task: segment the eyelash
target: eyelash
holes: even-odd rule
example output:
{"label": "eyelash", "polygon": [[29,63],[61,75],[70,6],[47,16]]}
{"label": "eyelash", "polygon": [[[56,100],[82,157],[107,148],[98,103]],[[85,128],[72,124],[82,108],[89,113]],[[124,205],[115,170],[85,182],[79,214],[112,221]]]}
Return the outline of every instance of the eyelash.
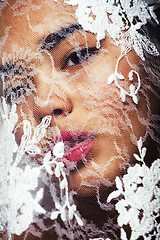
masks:
{"label": "eyelash", "polygon": [[98,49],[95,47],[91,47],[89,48],[85,48],[72,52],[63,62],[61,69],[64,70],[65,68],[69,68],[80,64],[88,60],[88,58],[89,58],[97,53],[99,49]]}
{"label": "eyelash", "polygon": [[[70,68],[74,66],[78,65],[88,60],[88,58],[89,58],[97,53],[99,49],[98,49],[95,47],[91,47],[89,48],[85,48],[72,52],[64,61],[61,68],[63,70],[66,68]],[[31,89],[29,85],[30,84],[25,84],[21,85],[17,85],[17,86],[5,89],[4,93],[6,101],[6,103],[11,105],[12,103],[23,95],[29,90]]]}
{"label": "eyelash", "polygon": [[31,89],[29,85],[30,84],[24,84],[20,86],[19,85],[11,88],[6,89],[4,94],[5,94],[6,103],[10,105],[19,98],[23,95],[29,90]]}

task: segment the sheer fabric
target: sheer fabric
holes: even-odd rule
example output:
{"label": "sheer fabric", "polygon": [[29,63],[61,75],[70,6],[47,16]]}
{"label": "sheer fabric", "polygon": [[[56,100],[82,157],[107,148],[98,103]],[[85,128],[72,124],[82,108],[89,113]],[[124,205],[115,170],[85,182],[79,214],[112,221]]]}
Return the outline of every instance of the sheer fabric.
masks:
{"label": "sheer fabric", "polygon": [[159,1],[127,0],[53,0],[28,1],[18,0],[13,1],[5,0],[0,2],[0,56],[1,60],[0,71],[0,184],[0,239],[24,239],[52,239],[121,240],[160,239],[159,215],[160,211],[160,159],[159,154],[160,146],[159,135],[160,71],[160,5]]}

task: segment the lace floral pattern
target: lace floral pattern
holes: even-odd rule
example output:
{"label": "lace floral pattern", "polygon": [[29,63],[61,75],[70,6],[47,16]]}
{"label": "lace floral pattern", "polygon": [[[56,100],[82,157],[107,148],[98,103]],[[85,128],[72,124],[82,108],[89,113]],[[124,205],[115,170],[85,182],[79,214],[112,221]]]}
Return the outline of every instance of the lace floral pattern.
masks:
{"label": "lace floral pattern", "polygon": [[135,158],[140,162],[133,166],[128,168],[127,174],[123,176],[122,180],[118,177],[116,177],[116,185],[118,190],[111,193],[108,199],[108,203],[114,198],[122,195],[123,197],[116,205],[116,209],[119,214],[118,219],[118,223],[121,228],[121,239],[127,239],[126,233],[123,227],[125,225],[129,225],[131,229],[131,235],[130,239],[134,240],[139,238],[140,236],[147,240],[148,239],[152,239],[152,237],[156,237],[158,240],[160,236],[158,218],[159,214],[160,196],[159,181],[160,183],[160,159],[155,160],[149,169],[145,164],[144,159],[146,151],[146,148],[142,148],[142,138],[138,142],[140,156],[135,154]]}
{"label": "lace floral pattern", "polygon": [[[55,157],[51,157],[51,150],[46,154],[42,166],[29,166],[25,163],[26,159],[25,154],[35,155],[40,153],[40,149],[36,144],[44,137],[46,128],[49,126],[51,120],[51,116],[46,116],[36,128],[33,134],[31,134],[32,130],[31,125],[26,119],[23,123],[23,127],[24,133],[22,137],[20,146],[18,147],[15,141],[14,137],[11,133],[17,120],[16,107],[14,104],[9,113],[8,106],[3,98],[1,109],[1,117],[3,120],[2,128],[6,135],[7,142],[9,134],[11,134],[10,139],[10,153],[8,161],[5,157],[6,153],[3,144],[7,145],[5,141],[1,144],[1,170],[4,175],[1,175],[1,182],[0,194],[1,198],[0,205],[1,210],[0,221],[1,219],[0,227],[0,231],[7,230],[9,239],[11,238],[11,234],[19,235],[28,228],[38,214],[46,214],[46,210],[38,203],[43,197],[44,189],[38,187],[39,178],[42,178],[44,168],[49,175],[55,174],[56,178],[60,179],[60,185],[61,193],[66,199],[62,203],[55,199],[55,209],[50,214],[50,218],[53,220],[57,218],[60,213],[62,221],[71,221],[74,217],[79,225],[83,227],[83,222],[76,212],[76,205],[72,203],[72,206],[69,200],[68,184],[64,168],[63,162],[56,160],[60,158],[62,159],[64,154],[64,146],[63,142],[58,142],[53,149],[53,153]],[[54,196],[55,192],[51,191]],[[5,163],[2,162],[5,159]],[[7,170],[5,169],[7,165]]]}
{"label": "lace floral pattern", "polygon": [[[22,137],[22,141],[14,161],[8,162],[8,168],[7,172],[2,169],[7,164],[1,164],[2,173],[8,174],[5,177],[1,175],[1,216],[1,231],[7,229],[9,235],[14,234],[19,235],[29,227],[37,214],[46,214],[46,210],[41,206],[39,202],[43,197],[44,188],[40,188],[33,197],[32,191],[37,188],[41,170],[44,169],[51,175],[53,175],[53,168],[56,177],[60,179],[60,185],[61,193],[65,191],[65,201],[62,203],[55,200],[55,210],[51,211],[50,219],[55,220],[60,213],[62,221],[71,221],[74,216],[80,226],[83,226],[83,222],[76,212],[76,205],[74,204],[70,205],[67,179],[66,176],[63,162],[55,160],[59,158],[63,158],[64,152],[64,146],[63,142],[59,142],[54,146],[53,153],[55,157],[51,157],[51,152],[49,152],[45,155],[43,165],[38,167],[25,166],[23,169],[18,166],[22,160],[20,160],[25,152],[25,151],[32,155],[40,152],[35,145],[30,145],[39,141],[44,134],[45,128],[50,124],[50,118],[45,117],[42,122],[35,130],[32,139],[31,136],[31,127],[29,122],[24,122],[24,134]],[[116,184],[117,190],[112,192],[107,199],[108,204],[113,199],[122,196],[123,198],[116,203],[115,207],[119,214],[118,219],[118,224],[121,228],[121,239],[124,240],[128,238],[123,226],[129,225],[131,229],[131,235],[130,239],[134,240],[142,236],[147,240],[153,236],[159,239],[159,225],[157,221],[159,215],[160,193],[159,185],[160,179],[159,175],[160,169],[160,159],[155,160],[151,167],[147,167],[144,161],[146,153],[146,148],[142,146],[142,137],[138,142],[139,155],[135,154],[133,155],[139,163],[129,167],[126,174],[121,178],[116,176]],[[8,117],[7,104],[3,100],[2,110],[1,115],[6,126],[8,120],[10,123],[10,129],[11,131],[17,119],[17,115],[15,112],[15,106],[13,106]],[[13,136],[11,138],[11,146],[16,146],[13,149],[13,153],[10,151],[11,154],[14,154],[17,147]],[[7,196],[2,197],[7,191]],[[13,120],[9,121],[12,115]],[[13,155],[9,158],[13,160]],[[1,159],[4,159],[1,153]],[[22,145],[24,150],[22,152]],[[7,181],[4,183],[3,179]]]}
{"label": "lace floral pattern", "polygon": [[141,27],[147,23],[147,20],[151,20],[151,16],[156,22],[158,21],[152,7],[148,9],[148,5],[145,1],[137,0],[127,2],[122,0],[123,1],[119,1],[109,0],[110,1],[102,0],[104,1],[98,0],[94,1],[86,0],[81,1],[77,0],[66,0],[65,2],[72,5],[78,5],[76,13],[79,22],[85,29],[97,34],[97,40],[99,41],[104,38],[107,30],[110,37],[119,44],[123,45],[122,53],[128,51],[133,46],[137,54],[144,60],[143,51],[143,47],[151,54],[155,55],[155,56],[159,54],[155,46],[145,37],[141,35],[138,31]]}
{"label": "lace floral pattern", "polygon": [[[38,202],[42,197],[43,193],[43,189],[40,189],[36,194],[35,198],[32,196],[31,191],[35,190],[38,184],[38,178],[40,174],[40,168],[27,166],[23,168],[18,165],[22,163],[22,156],[23,158],[26,150],[33,154],[33,148],[34,150],[34,154],[37,153],[36,146],[29,144],[29,138],[30,136],[26,129],[26,125],[24,128],[24,136],[23,134],[21,145],[18,147],[15,141],[14,136],[12,132],[17,119],[17,115],[15,111],[16,109],[14,104],[12,107],[10,113],[4,99],[3,100],[1,108],[2,109],[1,116],[3,121],[2,129],[4,130],[3,138],[6,134],[6,140],[9,141],[9,153],[6,159],[6,152],[4,152],[5,146],[7,146],[6,142],[1,143],[1,170],[5,176],[1,175],[1,186],[0,190],[1,194],[1,211],[2,215],[0,216],[1,222],[1,232],[7,229],[9,236],[12,234],[20,234],[27,229],[33,220],[34,211],[41,213],[45,213],[45,210],[40,206]],[[37,130],[40,128],[38,126]],[[45,130],[45,128],[42,129]],[[5,163],[2,162],[5,161]]]}
{"label": "lace floral pattern", "polygon": [[[159,121],[158,108],[155,103],[159,101],[158,85],[153,86],[151,78],[159,79],[160,73],[156,72],[159,54],[158,45],[152,42],[148,35],[140,30],[150,22],[154,26],[160,25],[154,10],[159,6],[159,2],[140,0],[63,0],[49,0],[36,2],[31,0],[23,1],[15,1],[5,0],[0,2],[0,16],[2,20],[5,10],[13,13],[12,19],[19,30],[18,21],[20,21],[26,34],[24,44],[18,39],[18,44],[14,44],[14,40],[23,35],[21,30],[13,31],[14,27],[9,17],[3,30],[4,36],[1,37],[0,50],[1,61],[0,72],[0,203],[0,239],[7,240],[49,239],[66,240],[137,240],[142,239],[147,240],[160,239],[160,226],[159,221],[160,207],[160,159],[156,157],[159,150]],[[145,65],[148,60],[151,67],[153,58],[156,59],[152,73],[146,71]],[[38,20],[33,18],[39,10]],[[153,145],[153,156],[149,153]],[[135,52],[130,58],[128,54]],[[149,55],[151,59],[145,59]],[[104,42],[107,34],[107,41]]]}
{"label": "lace floral pattern", "polygon": [[108,0],[110,1],[102,0],[91,0],[93,1],[87,0],[80,1],[78,0],[66,0],[65,2],[72,5],[78,5],[76,12],[76,15],[80,24],[82,25],[84,29],[92,32],[97,35],[97,46],[100,47],[100,40],[105,38],[106,31],[116,44],[121,46],[121,55],[117,61],[117,64],[115,69],[115,73],[110,76],[108,80],[108,85],[114,82],[120,91],[120,98],[124,103],[127,95],[132,97],[133,102],[137,104],[138,102],[137,94],[140,87],[140,77],[138,72],[132,70],[129,74],[129,78],[132,82],[133,77],[133,73],[137,75],[138,80],[138,84],[137,88],[131,83],[129,92],[120,86],[119,81],[125,80],[125,78],[122,74],[118,73],[118,69],[119,63],[128,52],[133,48],[139,57],[143,60],[145,60],[143,52],[146,51],[150,54],[156,56],[160,55],[156,47],[148,38],[141,34],[137,31],[150,20],[153,18],[155,22],[159,22],[158,21],[152,7],[148,8],[147,2],[141,0],[127,1],[120,1]]}

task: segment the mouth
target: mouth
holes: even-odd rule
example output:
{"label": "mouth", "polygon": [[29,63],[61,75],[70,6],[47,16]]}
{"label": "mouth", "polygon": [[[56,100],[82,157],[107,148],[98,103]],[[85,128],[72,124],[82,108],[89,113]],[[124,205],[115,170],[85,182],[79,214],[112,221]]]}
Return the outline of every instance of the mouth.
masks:
{"label": "mouth", "polygon": [[63,159],[65,162],[66,166],[73,165],[74,165],[74,163],[80,164],[90,151],[93,146],[95,138],[93,134],[89,134],[85,132],[77,131],[73,131],[65,130],[67,131],[62,131],[61,130],[60,135],[57,136],[52,138],[50,146],[50,150],[52,151],[52,150],[57,143],[63,141],[64,145],[64,152]]}

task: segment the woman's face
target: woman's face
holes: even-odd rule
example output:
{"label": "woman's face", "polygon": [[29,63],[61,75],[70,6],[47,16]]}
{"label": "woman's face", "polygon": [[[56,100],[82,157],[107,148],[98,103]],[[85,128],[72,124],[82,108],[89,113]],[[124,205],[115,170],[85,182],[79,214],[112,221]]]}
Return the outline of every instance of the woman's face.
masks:
{"label": "woman's face", "polygon": [[[74,156],[74,159],[66,153],[67,158],[76,168],[68,174],[69,184],[71,189],[75,189],[81,194],[91,194],[97,185],[104,184],[109,180],[113,180],[120,171],[121,164],[131,161],[137,139],[144,133],[145,129],[144,125],[139,122],[138,116],[146,119],[146,109],[145,102],[142,98],[138,105],[134,104],[132,100],[128,97],[125,104],[121,101],[119,88],[114,83],[110,84],[107,83],[109,76],[114,73],[117,61],[121,53],[121,48],[116,46],[108,36],[101,42],[101,47],[97,49],[97,44],[96,35],[89,32],[84,31],[77,21],[75,14],[75,8],[60,1],[56,3],[51,0],[44,1],[40,0],[33,4],[28,6],[28,0],[16,6],[16,1],[10,1],[10,4],[2,12],[0,24],[2,42],[1,47],[1,62],[5,67],[7,63],[11,65],[9,74],[13,76],[5,79],[5,95],[9,96],[9,91],[17,91],[21,89],[21,94],[16,94],[17,110],[19,118],[16,128],[16,137],[18,144],[22,135],[22,121],[27,118],[35,128],[46,115],[52,115],[52,120],[48,132],[51,144],[47,143],[49,147],[54,141],[57,135],[57,129],[59,129],[65,140],[71,147],[70,153]],[[119,83],[128,91],[130,83],[128,75],[133,66],[137,65],[139,60],[135,53],[131,50],[121,61],[118,68],[118,72],[124,75],[125,79]],[[12,75],[11,72],[17,63],[21,66],[22,74],[19,67]],[[133,84],[137,85],[137,78],[135,74]],[[10,104],[10,97],[6,98]],[[81,167],[77,166],[81,163]]]}

